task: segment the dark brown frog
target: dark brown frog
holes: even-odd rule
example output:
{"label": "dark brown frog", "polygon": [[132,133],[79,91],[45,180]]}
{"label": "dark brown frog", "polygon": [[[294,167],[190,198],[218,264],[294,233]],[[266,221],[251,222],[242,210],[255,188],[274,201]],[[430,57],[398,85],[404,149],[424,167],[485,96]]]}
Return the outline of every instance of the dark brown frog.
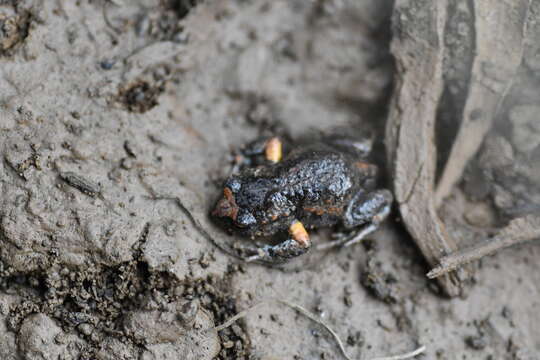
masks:
{"label": "dark brown frog", "polygon": [[212,215],[222,220],[230,230],[248,237],[258,237],[269,236],[280,233],[289,233],[288,238],[279,244],[272,246],[268,245],[255,250],[255,255],[249,256],[248,261],[261,260],[271,262],[280,262],[304,253],[312,246],[306,229],[331,226],[339,224],[348,229],[359,229],[354,236],[342,239],[323,245],[323,247],[338,246],[348,246],[358,242],[368,234],[376,230],[380,223],[388,216],[393,199],[389,190],[376,190],[377,167],[365,161],[370,149],[365,142],[357,141],[343,137],[332,137],[315,142],[298,146],[281,159],[281,149],[282,141],[276,138],[255,142],[243,152],[251,160],[262,155],[263,161],[259,165],[245,168],[236,174],[227,179],[224,185],[223,198],[218,201]]}

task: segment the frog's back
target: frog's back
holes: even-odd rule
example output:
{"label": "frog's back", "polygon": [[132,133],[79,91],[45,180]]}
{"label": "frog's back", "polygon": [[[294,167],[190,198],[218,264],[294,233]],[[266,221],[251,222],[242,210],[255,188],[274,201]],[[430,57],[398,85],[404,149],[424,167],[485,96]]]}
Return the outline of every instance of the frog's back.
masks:
{"label": "frog's back", "polygon": [[279,186],[287,197],[302,201],[307,204],[320,202],[333,203],[343,201],[348,195],[351,189],[356,185],[355,172],[350,155],[338,151],[322,143],[318,143],[291,152],[279,166]]}

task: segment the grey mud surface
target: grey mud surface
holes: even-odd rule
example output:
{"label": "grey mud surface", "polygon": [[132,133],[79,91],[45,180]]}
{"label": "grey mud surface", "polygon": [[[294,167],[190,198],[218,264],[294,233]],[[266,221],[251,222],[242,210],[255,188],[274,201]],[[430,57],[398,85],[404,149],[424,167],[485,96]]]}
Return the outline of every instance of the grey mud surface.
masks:
{"label": "grey mud surface", "polygon": [[[532,243],[483,260],[467,298],[450,300],[440,297],[424,275],[428,269],[399,223],[392,219],[368,244],[326,254],[310,254],[282,269],[242,264],[209,241],[186,215],[186,209],[216,241],[229,247],[236,241],[209,222],[208,211],[218,195],[220,182],[230,172],[234,149],[279,125],[294,137],[346,128],[352,133],[363,133],[366,127],[382,128],[393,70],[387,50],[389,18],[393,4],[382,1],[207,1],[192,8],[159,6],[153,1],[0,1],[0,21],[4,22],[0,51],[0,359],[34,359],[341,359],[334,342],[323,329],[286,307],[263,305],[232,327],[219,333],[204,331],[256,303],[271,298],[287,299],[316,313],[341,336],[352,359],[365,359],[410,351],[422,344],[428,348],[424,359],[537,359],[540,352],[540,248]],[[326,241],[329,233],[320,231],[314,241]],[[516,118],[530,110],[520,108],[511,113]]]}

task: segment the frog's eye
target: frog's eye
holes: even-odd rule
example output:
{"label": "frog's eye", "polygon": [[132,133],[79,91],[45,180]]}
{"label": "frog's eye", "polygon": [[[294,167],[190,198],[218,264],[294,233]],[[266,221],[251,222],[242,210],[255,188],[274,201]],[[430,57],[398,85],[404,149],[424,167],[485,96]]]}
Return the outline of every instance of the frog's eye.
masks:
{"label": "frog's eye", "polygon": [[241,188],[241,184],[240,180],[235,178],[228,179],[224,186],[230,188],[233,193],[237,193],[240,189]]}
{"label": "frog's eye", "polygon": [[249,212],[247,210],[241,209],[238,213],[235,223],[237,226],[242,227],[247,227],[256,223],[256,220],[254,216]]}

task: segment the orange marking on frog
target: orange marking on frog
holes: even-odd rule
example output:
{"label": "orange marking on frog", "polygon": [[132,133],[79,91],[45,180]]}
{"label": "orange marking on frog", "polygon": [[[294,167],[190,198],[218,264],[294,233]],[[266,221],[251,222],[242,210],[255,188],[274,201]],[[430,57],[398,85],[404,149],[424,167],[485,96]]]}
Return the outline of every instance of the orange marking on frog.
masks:
{"label": "orange marking on frog", "polygon": [[289,228],[289,232],[294,240],[300,244],[301,246],[305,247],[309,246],[310,238],[309,240],[309,235],[303,225],[300,221],[294,221]]}
{"label": "orange marking on frog", "polygon": [[274,163],[276,163],[280,161],[282,157],[282,144],[280,140],[276,137],[272,137],[274,138],[269,139],[267,143],[266,142],[265,153],[266,159]]}
{"label": "orange marking on frog", "polygon": [[215,209],[212,214],[219,217],[230,217],[233,221],[236,220],[239,208],[231,191],[228,187],[224,187],[224,196],[217,204]]}

